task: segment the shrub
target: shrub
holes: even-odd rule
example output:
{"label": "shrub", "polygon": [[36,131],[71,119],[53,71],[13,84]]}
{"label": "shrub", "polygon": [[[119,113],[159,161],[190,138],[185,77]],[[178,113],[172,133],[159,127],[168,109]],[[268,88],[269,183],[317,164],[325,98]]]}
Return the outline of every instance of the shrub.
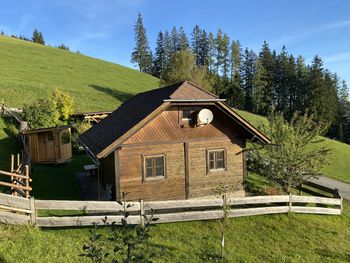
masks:
{"label": "shrub", "polygon": [[70,118],[73,114],[74,110],[74,102],[72,97],[66,92],[60,91],[59,89],[55,89],[51,98],[45,99],[39,99],[31,104],[24,106],[23,111],[23,117],[28,123],[31,128],[44,128],[58,126],[68,124]]}

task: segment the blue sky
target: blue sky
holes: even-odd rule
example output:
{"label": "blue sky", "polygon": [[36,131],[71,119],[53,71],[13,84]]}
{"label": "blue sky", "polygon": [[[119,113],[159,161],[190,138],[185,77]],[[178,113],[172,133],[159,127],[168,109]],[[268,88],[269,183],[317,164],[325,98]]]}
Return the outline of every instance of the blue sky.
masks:
{"label": "blue sky", "polygon": [[32,1],[0,0],[0,30],[4,30],[7,34],[11,34],[31,36],[32,30],[36,28],[43,32],[46,42],[52,45],[66,44],[74,51],[78,50],[84,54],[132,67],[130,63],[130,56],[134,43],[133,27],[137,18],[138,11],[142,13],[145,27],[148,31],[150,45],[153,47],[159,30],[171,30],[172,25],[183,26],[188,36],[196,24],[209,31],[216,32],[219,27],[233,39],[238,39],[243,45],[258,52],[264,40],[268,42],[272,48],[278,51],[285,45],[290,53],[303,56],[308,63],[316,53],[320,55],[328,68],[350,84],[350,1],[346,0],[277,0],[273,1],[263,0],[220,1],[190,0],[185,1],[131,0],[53,0],[49,1],[41,0]]}

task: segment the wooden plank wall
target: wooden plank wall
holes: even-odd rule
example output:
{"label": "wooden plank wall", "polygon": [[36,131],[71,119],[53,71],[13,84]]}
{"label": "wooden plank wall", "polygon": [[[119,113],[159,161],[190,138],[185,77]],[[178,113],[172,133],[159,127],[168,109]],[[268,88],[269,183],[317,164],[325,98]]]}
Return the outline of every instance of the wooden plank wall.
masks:
{"label": "wooden plank wall", "polygon": [[[228,140],[211,140],[213,141],[195,142],[189,142],[189,197],[193,198],[212,195],[214,189],[221,185],[237,185],[236,191],[243,190],[243,163],[242,148],[237,144],[235,144]],[[207,171],[207,149],[226,149],[226,169],[217,171]]]}
{"label": "wooden plank wall", "polygon": [[[120,178],[120,192],[128,192],[127,200],[137,200],[141,199],[148,200],[160,200],[181,199],[185,199],[185,178],[184,155],[184,148],[183,143],[171,143],[173,144],[149,145],[145,145],[129,147],[123,147],[119,150]],[[165,178],[157,179],[146,179],[143,175],[143,156],[156,155],[165,154],[166,170]]]}

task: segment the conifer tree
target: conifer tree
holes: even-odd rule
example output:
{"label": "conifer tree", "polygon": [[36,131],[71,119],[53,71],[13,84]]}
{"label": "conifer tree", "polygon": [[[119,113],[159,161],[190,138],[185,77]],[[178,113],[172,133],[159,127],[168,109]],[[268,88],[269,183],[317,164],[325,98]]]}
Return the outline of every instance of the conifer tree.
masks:
{"label": "conifer tree", "polygon": [[309,92],[310,90],[308,89],[309,83],[309,78],[308,69],[306,65],[302,56],[299,56],[296,61],[296,70],[295,97],[296,95],[295,102],[295,111],[297,111],[303,114],[305,114],[307,109],[310,107],[307,104],[309,96]]}
{"label": "conifer tree", "polygon": [[255,70],[256,59],[256,55],[251,49],[250,51],[246,48],[244,52],[243,59],[242,67],[241,70],[241,74],[243,81],[243,87],[245,95],[245,104],[244,109],[248,111],[252,111],[253,109],[252,93],[253,89],[253,78]]}
{"label": "conifer tree", "polygon": [[153,75],[159,78],[161,74],[165,68],[166,64],[165,52],[164,41],[163,33],[160,31],[158,34],[158,35],[155,52],[153,66]]}
{"label": "conifer tree", "polygon": [[242,53],[241,47],[239,41],[232,41],[231,48],[230,69],[231,75],[230,79],[230,83],[227,96],[228,103],[233,106],[238,108],[242,108],[244,105],[244,91],[242,85],[242,81],[240,73],[242,57],[241,51]]}
{"label": "conifer tree", "polygon": [[208,36],[205,30],[202,30],[200,37],[199,52],[200,57],[199,61],[199,65],[208,67],[209,61],[209,43]]}
{"label": "conifer tree", "polygon": [[36,28],[33,32],[32,40],[35,44],[36,43],[40,44],[45,45],[45,42],[41,31],[40,33]]}
{"label": "conifer tree", "polygon": [[187,50],[189,47],[189,45],[187,37],[185,32],[184,31],[183,27],[181,26],[179,29],[179,30],[178,34],[180,47],[178,48],[181,50]]}
{"label": "conifer tree", "polygon": [[211,32],[209,33],[208,42],[208,66],[210,74],[213,74],[215,69],[215,38],[213,33]]}
{"label": "conifer tree", "polygon": [[191,46],[192,50],[196,57],[196,62],[197,66],[200,65],[201,65],[201,56],[200,52],[201,46],[201,37],[202,31],[198,25],[196,25],[193,30],[191,36]]}
{"label": "conifer tree", "polygon": [[164,53],[165,67],[163,68],[167,68],[167,67],[169,63],[173,53],[175,52],[172,50],[171,39],[168,32],[169,31],[165,31],[164,36]]}
{"label": "conifer tree", "polygon": [[[274,88],[275,90],[274,81],[275,64],[276,58],[273,51],[272,53],[271,51],[268,44],[265,40],[262,47],[262,48],[259,54],[259,59],[265,71],[265,76],[266,84],[264,92],[264,100],[268,103],[274,104]],[[269,112],[265,112],[262,114],[266,114]],[[272,105],[269,106],[272,107]],[[265,110],[267,109],[266,107]]]}
{"label": "conifer tree", "polygon": [[171,42],[171,47],[173,52],[175,52],[179,50],[180,50],[180,46],[181,46],[179,37],[178,32],[176,26],[173,26],[171,33],[171,38],[170,36]]}
{"label": "conifer tree", "polygon": [[146,30],[143,24],[141,12],[140,14],[139,12],[137,21],[134,29],[135,33],[135,40],[136,44],[132,53],[131,60],[131,62],[137,64],[141,72],[151,73],[152,69],[152,55],[149,46],[147,38]]}
{"label": "conifer tree", "polygon": [[214,53],[215,57],[215,64],[214,73],[215,75],[219,75],[219,70],[220,68],[223,64],[223,34],[221,30],[219,29],[216,36],[215,41],[215,49]]}
{"label": "conifer tree", "polygon": [[256,61],[254,75],[253,73],[252,86],[252,98],[253,110],[255,113],[264,114],[268,113],[272,108],[272,102],[267,100],[266,101],[266,96],[268,81],[268,76],[267,72],[259,58]]}
{"label": "conifer tree", "polygon": [[227,34],[225,33],[222,40],[222,77],[226,79],[227,80],[229,79],[230,65],[230,40]]}

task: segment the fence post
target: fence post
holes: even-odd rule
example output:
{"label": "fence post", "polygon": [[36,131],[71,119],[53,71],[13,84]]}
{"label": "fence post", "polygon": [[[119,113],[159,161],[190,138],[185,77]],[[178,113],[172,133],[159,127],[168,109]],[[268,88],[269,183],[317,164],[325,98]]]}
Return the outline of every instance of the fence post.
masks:
{"label": "fence post", "polygon": [[[25,176],[28,177],[29,177],[29,166],[27,165],[25,165]],[[29,187],[29,178],[27,178],[25,179],[26,183],[26,187],[30,188]],[[25,197],[28,198],[29,198],[29,190],[26,190],[25,193]]]}
{"label": "fence post", "polygon": [[145,225],[145,213],[144,206],[144,202],[141,198],[140,203],[140,224],[143,228]]}
{"label": "fence post", "polygon": [[292,210],[292,193],[289,193],[289,214]]}
{"label": "fence post", "polygon": [[[11,154],[11,161],[10,172],[13,173],[14,173],[14,156],[15,155]],[[17,192],[15,192],[13,187],[11,187],[11,194],[15,196],[17,196]],[[14,181],[14,177],[12,176],[11,176],[11,182],[13,185]]]}
{"label": "fence post", "polygon": [[30,209],[32,212],[30,215],[30,223],[33,225],[37,224],[36,223],[37,213],[35,207],[35,201],[34,197],[30,197],[29,202],[30,200]]}
{"label": "fence post", "polygon": [[17,153],[17,170],[20,166],[20,155],[21,154]]}

